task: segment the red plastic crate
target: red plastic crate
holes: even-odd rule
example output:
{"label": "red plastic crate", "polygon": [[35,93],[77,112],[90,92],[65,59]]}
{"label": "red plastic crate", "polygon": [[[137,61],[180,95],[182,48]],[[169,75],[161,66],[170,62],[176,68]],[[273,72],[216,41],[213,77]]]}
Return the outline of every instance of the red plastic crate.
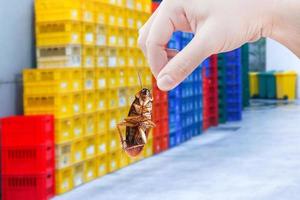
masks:
{"label": "red plastic crate", "polygon": [[157,154],[161,152],[162,151],[161,144],[161,138],[159,137],[155,138],[154,137],[153,146],[153,150],[154,154]]}
{"label": "red plastic crate", "polygon": [[160,143],[161,150],[164,151],[168,149],[169,147],[169,136],[165,136],[161,138]]}
{"label": "red plastic crate", "polygon": [[152,2],[152,12],[153,12],[159,7],[160,3],[161,2]]}
{"label": "red plastic crate", "polygon": [[47,115],[45,116],[21,116],[4,118],[0,120],[0,129],[1,133],[0,133],[2,144],[2,146],[26,146],[37,145],[45,144],[50,142],[54,143],[54,117]]}
{"label": "red plastic crate", "polygon": [[168,102],[164,102],[166,103],[161,103],[160,105],[160,109],[159,110],[161,118],[159,119],[168,119],[168,114],[169,116],[168,111]]}
{"label": "red plastic crate", "polygon": [[2,170],[2,174],[28,174],[43,173],[50,169],[54,169],[55,164],[54,145],[49,143],[48,145],[44,145],[24,147],[2,147],[1,156]]}
{"label": "red plastic crate", "polygon": [[169,134],[168,119],[164,120],[163,119],[160,123],[160,135],[163,136],[169,135]]}
{"label": "red plastic crate", "polygon": [[155,121],[155,123],[156,127],[154,128],[153,129],[153,137],[156,138],[160,136],[160,128],[161,124],[160,121]]}
{"label": "red plastic crate", "polygon": [[44,174],[32,175],[2,175],[2,199],[5,200],[47,200],[53,197],[55,193],[54,184],[54,171],[50,171]]}

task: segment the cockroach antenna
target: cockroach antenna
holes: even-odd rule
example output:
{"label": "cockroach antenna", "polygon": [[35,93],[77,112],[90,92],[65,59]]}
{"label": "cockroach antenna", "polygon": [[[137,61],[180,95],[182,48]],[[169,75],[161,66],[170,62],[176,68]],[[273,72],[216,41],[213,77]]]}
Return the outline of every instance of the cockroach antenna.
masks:
{"label": "cockroach antenna", "polygon": [[142,90],[143,88],[143,86],[140,74],[140,73],[137,69],[137,73],[138,75],[139,81],[141,88]]}

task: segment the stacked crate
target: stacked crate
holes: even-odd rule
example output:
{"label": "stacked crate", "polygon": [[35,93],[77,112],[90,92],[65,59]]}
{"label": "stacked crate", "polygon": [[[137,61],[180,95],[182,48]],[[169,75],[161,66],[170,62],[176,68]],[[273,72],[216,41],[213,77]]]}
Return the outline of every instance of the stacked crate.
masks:
{"label": "stacked crate", "polygon": [[219,123],[226,123],[227,121],[227,117],[226,104],[227,106],[226,99],[226,68],[223,57],[225,56],[223,54],[219,54],[218,57],[218,119]]}
{"label": "stacked crate", "polygon": [[[202,80],[201,67],[199,67],[178,86],[176,88],[169,92],[169,118],[170,140],[170,147],[173,147],[179,144],[188,140],[193,136],[199,135],[202,131]],[[189,33],[175,32],[172,37],[168,44],[168,48],[172,49],[181,50],[192,40],[193,34]]]}
{"label": "stacked crate", "polygon": [[203,64],[203,96],[203,108],[204,106],[203,115],[203,129],[205,130],[212,126],[217,126],[219,117],[218,114],[218,110],[219,106],[218,101],[218,59],[217,55],[214,55],[204,61]]}
{"label": "stacked crate", "polygon": [[1,135],[0,133],[1,149],[1,182],[2,200],[23,199],[33,200],[40,199],[46,200],[54,196],[55,185],[54,184],[54,126],[54,121],[52,116],[34,116],[30,117],[11,117],[0,119]]}
{"label": "stacked crate", "polygon": [[[24,100],[25,114],[47,113],[55,115],[56,127],[56,192],[60,194],[97,177],[116,170],[140,159],[152,155],[152,144],[151,134],[143,154],[137,158],[128,158],[121,149],[119,136],[115,125],[128,115],[129,108],[141,86],[152,89],[152,76],[142,52],[137,46],[138,30],[148,18],[151,12],[151,1],[147,0],[113,0],[106,2],[99,0],[36,0],[35,8],[36,14],[36,33],[37,55],[38,70],[24,70]],[[138,77],[140,73],[141,84]]]}
{"label": "stacked crate", "polygon": [[167,92],[164,92],[160,90],[157,86],[155,79],[153,77],[153,103],[154,101],[153,110],[153,121],[155,122],[156,126],[153,130],[153,150],[155,154],[159,153],[168,149],[169,147],[169,135],[168,106],[168,96]]}
{"label": "stacked crate", "polygon": [[242,77],[241,48],[234,50],[233,51],[222,54],[222,62],[224,63],[226,74],[225,73],[226,85],[225,84],[226,91],[226,110],[227,120],[230,121],[238,121],[242,119],[242,109],[243,105],[242,98]]}
{"label": "stacked crate", "polygon": [[249,44],[246,44],[241,47],[242,61],[242,91],[243,107],[248,107],[250,104],[249,100],[250,98],[250,90],[249,75],[248,77],[249,71]]}

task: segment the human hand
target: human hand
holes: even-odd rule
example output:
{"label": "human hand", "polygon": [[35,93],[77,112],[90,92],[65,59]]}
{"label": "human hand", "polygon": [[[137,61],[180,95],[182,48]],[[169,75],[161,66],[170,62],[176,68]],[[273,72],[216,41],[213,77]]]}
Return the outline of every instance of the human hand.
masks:
{"label": "human hand", "polygon": [[[283,3],[278,0],[229,0],[225,1],[221,0],[164,0],[159,7],[141,29],[138,42],[148,60],[153,73],[157,80],[158,87],[162,90],[169,90],[174,88],[182,81],[205,59],[213,54],[229,51],[237,48],[247,42],[252,42],[264,37],[270,37],[281,42],[300,54],[300,45],[296,46],[294,43],[295,48],[287,44],[293,44],[284,37],[287,30],[283,31],[284,23],[281,21],[292,11],[299,13],[300,3],[295,0],[288,0]],[[195,37],[182,51],[177,54],[167,49],[166,46],[174,31],[182,31],[195,33]],[[300,14],[298,14],[298,21],[294,20],[299,26],[293,39],[299,41],[300,35]],[[289,4],[295,4],[295,8]],[[286,7],[286,12],[282,11]],[[169,56],[174,58],[169,60]]]}

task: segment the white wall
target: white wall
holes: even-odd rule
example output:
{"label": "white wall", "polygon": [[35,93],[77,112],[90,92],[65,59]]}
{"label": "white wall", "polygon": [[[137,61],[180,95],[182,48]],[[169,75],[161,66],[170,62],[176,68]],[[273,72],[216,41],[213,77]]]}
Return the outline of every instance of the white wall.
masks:
{"label": "white wall", "polygon": [[297,88],[298,98],[300,98],[300,59],[285,47],[273,40],[269,39],[267,39],[266,50],[266,69],[269,70],[293,70],[297,72],[298,74],[298,84]]}

